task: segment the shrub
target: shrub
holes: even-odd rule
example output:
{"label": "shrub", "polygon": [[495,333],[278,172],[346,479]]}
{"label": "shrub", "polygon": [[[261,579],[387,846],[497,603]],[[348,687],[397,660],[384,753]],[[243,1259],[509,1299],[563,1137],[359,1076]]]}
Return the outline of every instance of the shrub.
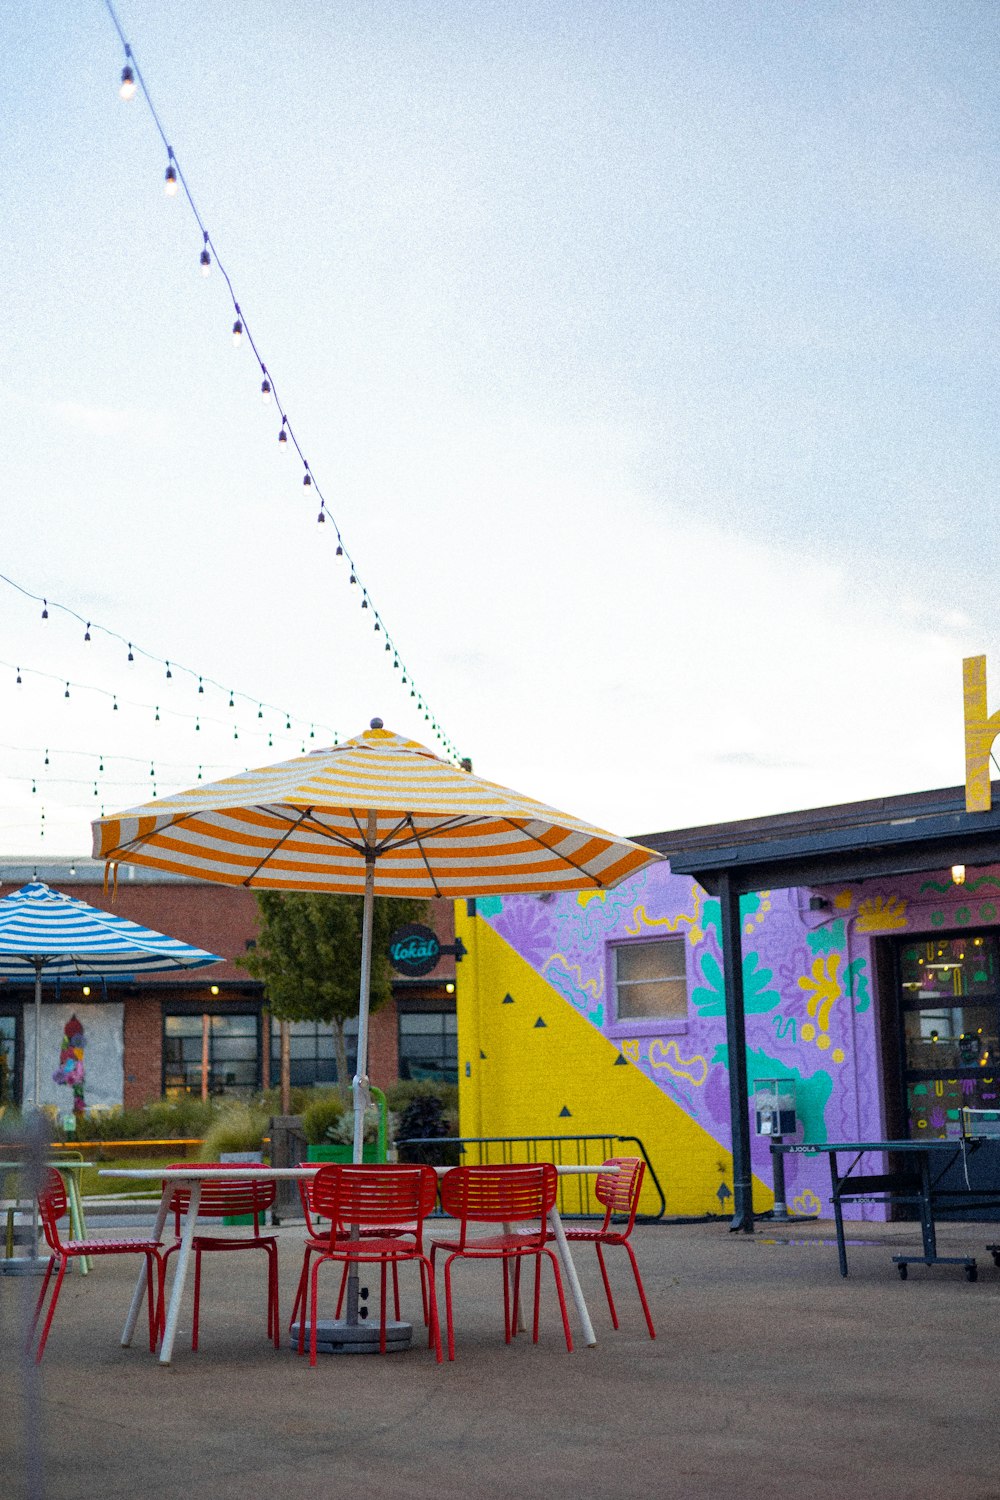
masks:
{"label": "shrub", "polygon": [[263,1138],[267,1131],[268,1117],[260,1108],[238,1101],[232,1101],[219,1108],[214,1122],[206,1133],[200,1153],[201,1159],[207,1161],[218,1160],[222,1153],[257,1152],[262,1149]]}
{"label": "shrub", "polygon": [[442,1107],[445,1118],[452,1130],[457,1130],[458,1118],[458,1085],[441,1081],[429,1080],[401,1080],[388,1087],[385,1091],[389,1109],[395,1113],[402,1115],[410,1104],[417,1100],[431,1098],[438,1100]]}
{"label": "shrub", "polygon": [[442,1140],[442,1145],[400,1145],[398,1159],[402,1162],[422,1162],[438,1165],[455,1165],[459,1158],[459,1147],[445,1144],[452,1131],[446,1118],[442,1100],[435,1095],[421,1094],[412,1099],[403,1111],[399,1121],[397,1139],[401,1142],[411,1139]]}
{"label": "shrub", "polygon": [[329,1131],[336,1128],[345,1111],[345,1106],[338,1093],[332,1091],[324,1092],[315,1097],[302,1113],[302,1129],[307,1141],[311,1144],[327,1144],[331,1138]]}

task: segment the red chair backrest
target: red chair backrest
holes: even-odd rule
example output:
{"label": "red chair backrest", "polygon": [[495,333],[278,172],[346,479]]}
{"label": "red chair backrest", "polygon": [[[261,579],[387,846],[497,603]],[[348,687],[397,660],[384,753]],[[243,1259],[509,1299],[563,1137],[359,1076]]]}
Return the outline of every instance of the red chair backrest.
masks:
{"label": "red chair backrest", "polygon": [[58,1254],[62,1249],[58,1226],[58,1221],[68,1213],[68,1203],[65,1185],[59,1173],[54,1170],[49,1170],[38,1199],[39,1213],[46,1242],[53,1253]]}
{"label": "red chair backrest", "polygon": [[334,1237],[345,1238],[353,1226],[366,1227],[413,1225],[416,1229],[435,1206],[438,1179],[432,1167],[425,1165],[360,1165],[338,1164],[320,1168],[303,1197],[308,1213],[331,1220],[331,1231]]}
{"label": "red chair backrest", "polygon": [[543,1220],[555,1203],[559,1177],[552,1163],[532,1163],[458,1167],[447,1172],[441,1180],[441,1202],[445,1212],[466,1222],[497,1223],[513,1223],[536,1219]]}
{"label": "red chair backrest", "polygon": [[596,1179],[595,1196],[605,1208],[605,1229],[609,1226],[613,1218],[625,1219],[627,1223],[616,1225],[616,1232],[630,1233],[634,1223],[646,1163],[640,1158],[609,1158],[602,1164],[606,1168],[617,1168],[616,1171],[601,1172]]}
{"label": "red chair backrest", "polygon": [[[255,1178],[244,1181],[203,1181],[198,1206],[198,1217],[213,1218],[254,1214],[255,1229],[259,1228],[258,1215],[273,1205],[276,1195],[276,1183],[274,1179]],[[190,1188],[188,1184],[179,1184],[173,1188],[169,1208],[174,1213],[176,1223],[187,1210],[190,1200]],[[215,1170],[235,1172],[240,1170],[238,1166],[225,1163],[197,1163],[198,1171]],[[182,1162],[170,1164],[177,1169],[191,1168],[192,1164]]]}

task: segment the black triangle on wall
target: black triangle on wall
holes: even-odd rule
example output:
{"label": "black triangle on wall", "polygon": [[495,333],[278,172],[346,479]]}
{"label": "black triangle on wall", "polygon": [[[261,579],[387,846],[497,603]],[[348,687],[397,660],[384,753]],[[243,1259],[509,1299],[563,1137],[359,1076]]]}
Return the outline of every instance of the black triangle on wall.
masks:
{"label": "black triangle on wall", "polygon": [[481,1060],[486,1060],[486,1054],[480,1049],[479,1055]]}
{"label": "black triangle on wall", "polygon": [[501,1003],[504,1004],[511,1004],[515,1003],[512,996],[508,992],[504,997]]}
{"label": "black triangle on wall", "polygon": [[615,1059],[614,1066],[627,1066],[628,1062],[623,1053],[619,1053]]}
{"label": "black triangle on wall", "polygon": [[535,1028],[546,1027],[547,1025],[543,1018],[539,1017],[534,1024]]}
{"label": "black triangle on wall", "polygon": [[564,1106],[559,1113],[559,1118],[567,1117],[571,1117],[571,1113],[568,1108],[569,1107]]}

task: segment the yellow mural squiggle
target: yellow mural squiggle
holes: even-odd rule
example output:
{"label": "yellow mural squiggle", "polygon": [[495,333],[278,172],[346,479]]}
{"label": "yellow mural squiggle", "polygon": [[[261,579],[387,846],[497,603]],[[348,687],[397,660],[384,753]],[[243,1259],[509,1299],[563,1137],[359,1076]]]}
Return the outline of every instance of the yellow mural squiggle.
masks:
{"label": "yellow mural squiggle", "polygon": [[798,984],[800,988],[811,993],[806,1005],[808,1014],[816,1018],[819,1030],[824,1033],[828,1031],[830,1012],[834,1003],[841,995],[838,973],[842,955],[833,952],[824,959],[821,955],[815,959],[812,966],[812,976],[799,977]]}
{"label": "yellow mural squiggle", "polygon": [[581,967],[576,964],[571,964],[567,958],[560,953],[553,953],[548,962],[559,962],[567,973],[575,977],[577,991],[581,993],[589,991],[592,997],[596,1000],[602,997],[604,990],[604,977],[602,972],[595,978],[584,980]]}
{"label": "yellow mural squiggle", "polygon": [[677,932],[681,924],[688,926],[688,936],[692,946],[700,942],[704,934],[700,923],[701,907],[701,893],[697,885],[692,885],[691,892],[694,912],[690,915],[683,913],[671,918],[653,918],[648,915],[644,904],[639,903],[633,908],[632,917],[633,925],[626,925],[626,933],[630,936],[639,936],[644,927],[662,927],[668,932]]}
{"label": "yellow mural squiggle", "polygon": [[[709,1067],[707,1059],[703,1056],[697,1055],[687,1059],[683,1057],[676,1040],[669,1040],[664,1044],[657,1038],[651,1044],[649,1050],[649,1063],[652,1068],[663,1068],[675,1075],[685,1079],[698,1087],[704,1084],[708,1075]],[[671,1057],[676,1058],[676,1064],[671,1061]]]}

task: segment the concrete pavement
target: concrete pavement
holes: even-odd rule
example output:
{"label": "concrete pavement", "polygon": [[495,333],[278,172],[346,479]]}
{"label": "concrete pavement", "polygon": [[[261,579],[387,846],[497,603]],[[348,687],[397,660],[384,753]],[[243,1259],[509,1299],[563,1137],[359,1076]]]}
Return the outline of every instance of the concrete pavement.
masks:
{"label": "concrete pavement", "polygon": [[[460,1265],[455,1270],[457,1360],[440,1368],[424,1347],[386,1357],[326,1357],[314,1371],[285,1346],[278,1353],[266,1343],[264,1256],[206,1258],[200,1351],[190,1352],[190,1311],[183,1318],[171,1368],[159,1367],[140,1333],[128,1351],[118,1341],[138,1262],[118,1257],[99,1263],[91,1277],[68,1276],[37,1385],[16,1351],[22,1297],[37,1295],[37,1280],[0,1277],[0,1493],[4,1500],[173,1500],[177,1497],[328,1497],[377,1493],[381,1500],[506,1500],[511,1497],[707,1500],[726,1495],[794,1500],[878,1496],[878,1500],[996,1500],[1000,1495],[1000,1447],[995,1416],[1000,1395],[1000,1277],[984,1247],[1000,1226],[941,1226],[940,1252],[976,1254],[981,1278],[968,1284],[959,1270],[914,1268],[902,1284],[889,1261],[894,1250],[918,1244],[916,1225],[852,1226],[851,1278],[838,1277],[831,1225],[762,1226],[755,1237],[732,1236],[722,1224],[640,1227],[634,1238],[659,1336],[649,1340],[624,1258],[610,1251],[622,1327],[612,1331],[592,1250],[580,1247],[576,1257],[600,1343],[565,1350],[550,1278],[543,1283],[542,1338],[535,1347],[527,1334],[504,1346],[497,1265]],[[301,1259],[302,1227],[280,1228],[282,1309],[286,1322]],[[413,1270],[403,1292],[419,1328],[419,1299]]]}

